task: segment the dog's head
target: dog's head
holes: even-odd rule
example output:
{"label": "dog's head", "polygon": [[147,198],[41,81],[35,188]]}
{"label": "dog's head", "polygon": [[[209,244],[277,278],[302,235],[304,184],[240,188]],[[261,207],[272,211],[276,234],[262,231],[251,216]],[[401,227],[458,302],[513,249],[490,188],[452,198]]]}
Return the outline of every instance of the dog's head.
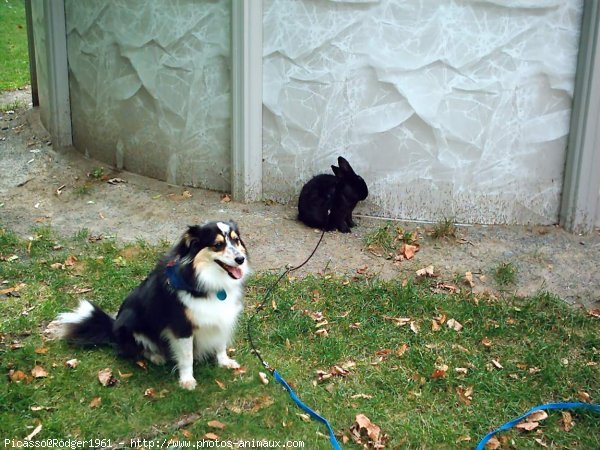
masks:
{"label": "dog's head", "polygon": [[189,226],[176,248],[176,252],[183,262],[192,267],[197,280],[207,287],[221,288],[227,285],[243,282],[249,271],[247,250],[241,238],[237,224],[232,221],[218,221],[207,223],[201,226]]}

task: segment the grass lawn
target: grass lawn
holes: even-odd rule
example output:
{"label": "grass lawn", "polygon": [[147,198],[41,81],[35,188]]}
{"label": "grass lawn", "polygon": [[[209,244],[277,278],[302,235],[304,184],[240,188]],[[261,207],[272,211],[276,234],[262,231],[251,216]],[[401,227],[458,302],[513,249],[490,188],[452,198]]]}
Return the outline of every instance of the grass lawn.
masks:
{"label": "grass lawn", "polygon": [[0,91],[10,90],[25,86],[30,83],[27,35],[25,17],[24,0],[0,0],[0,56],[1,63],[0,66]]}
{"label": "grass lawn", "polygon": [[[434,279],[385,282],[360,275],[352,279],[323,275],[302,279],[286,278],[276,290],[272,302],[255,323],[256,340],[266,360],[292,384],[305,402],[328,418],[342,441],[360,413],[365,415],[389,437],[386,448],[471,449],[487,432],[540,403],[570,400],[583,400],[598,403],[600,396],[600,337],[597,319],[565,306],[560,300],[545,294],[530,298],[473,296],[466,288],[459,293],[437,292]],[[143,279],[167,244],[152,246],[142,242],[122,247],[110,239],[98,239],[83,231],[70,239],[57,239],[50,228],[34,229],[31,239],[22,240],[0,227],[0,364],[4,379],[0,384],[0,437],[21,439],[37,430],[34,440],[63,438],[127,440],[133,438],[195,440],[218,437],[223,440],[258,439],[303,441],[308,449],[329,449],[324,427],[305,418],[275,381],[262,385],[257,372],[263,370],[250,350],[244,329],[249,316],[276,275],[256,273],[248,285],[246,313],[234,343],[235,357],[246,369],[236,373],[209,365],[196,365],[197,390],[191,393],[179,388],[171,365],[161,367],[117,359],[108,348],[73,348],[62,342],[44,340],[42,330],[58,313],[74,307],[80,298],[90,299],[109,311],[116,311],[127,292]],[[535,449],[543,448],[580,449],[600,448],[599,415],[573,410],[568,417],[555,410],[532,431],[509,431],[498,436],[504,448]],[[108,388],[98,382],[98,371],[109,367],[119,383]],[[73,369],[64,364],[71,358],[80,361]],[[344,448],[363,448],[349,439]]]}

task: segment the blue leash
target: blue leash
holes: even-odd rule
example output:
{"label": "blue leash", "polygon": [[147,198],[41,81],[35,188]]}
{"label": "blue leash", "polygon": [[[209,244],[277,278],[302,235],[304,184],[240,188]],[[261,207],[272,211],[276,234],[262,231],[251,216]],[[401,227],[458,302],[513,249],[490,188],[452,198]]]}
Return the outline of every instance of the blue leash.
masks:
{"label": "blue leash", "polygon": [[480,442],[476,448],[476,450],[484,450],[485,444],[496,434],[502,431],[505,431],[511,428],[534,412],[541,410],[568,409],[575,409],[577,408],[590,410],[600,412],[600,405],[596,405],[578,402],[560,402],[558,403],[551,403],[539,405],[531,409],[524,414],[504,424],[495,430],[487,434]]}
{"label": "blue leash", "polygon": [[329,434],[329,438],[332,448],[336,450],[342,450],[335,436],[333,429],[327,419],[326,419],[317,413],[301,401],[295,392],[281,376],[277,370],[273,370],[272,374],[275,380],[283,386],[288,392],[290,396],[297,406],[308,414],[314,419],[322,423],[327,427]]}

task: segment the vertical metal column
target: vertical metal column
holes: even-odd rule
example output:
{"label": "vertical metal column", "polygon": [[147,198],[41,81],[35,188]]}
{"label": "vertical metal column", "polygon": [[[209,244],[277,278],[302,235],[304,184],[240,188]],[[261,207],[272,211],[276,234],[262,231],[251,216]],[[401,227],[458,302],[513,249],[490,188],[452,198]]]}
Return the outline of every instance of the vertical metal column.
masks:
{"label": "vertical metal column", "polygon": [[37,81],[37,71],[35,59],[35,49],[33,33],[32,13],[31,4],[31,0],[25,0],[26,25],[27,31],[29,64],[32,101],[33,106],[39,106],[39,101]]}
{"label": "vertical metal column", "polygon": [[560,213],[560,224],[568,230],[577,233],[587,233],[593,230],[597,218],[600,192],[600,45],[600,4],[595,0],[585,0],[584,6],[572,113]]}
{"label": "vertical metal column", "polygon": [[247,202],[256,201],[262,199],[262,36],[263,16],[262,0],[232,0],[232,101],[233,105],[232,132],[232,162],[231,181],[233,198],[238,201]]}

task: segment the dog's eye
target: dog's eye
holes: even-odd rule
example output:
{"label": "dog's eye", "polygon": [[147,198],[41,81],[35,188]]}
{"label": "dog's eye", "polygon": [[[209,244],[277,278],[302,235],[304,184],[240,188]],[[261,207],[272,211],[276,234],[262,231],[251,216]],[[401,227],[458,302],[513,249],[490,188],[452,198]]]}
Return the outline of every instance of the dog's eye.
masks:
{"label": "dog's eye", "polygon": [[221,241],[220,242],[216,242],[213,246],[214,249],[218,251],[221,250],[223,250],[225,247],[225,242]]}

